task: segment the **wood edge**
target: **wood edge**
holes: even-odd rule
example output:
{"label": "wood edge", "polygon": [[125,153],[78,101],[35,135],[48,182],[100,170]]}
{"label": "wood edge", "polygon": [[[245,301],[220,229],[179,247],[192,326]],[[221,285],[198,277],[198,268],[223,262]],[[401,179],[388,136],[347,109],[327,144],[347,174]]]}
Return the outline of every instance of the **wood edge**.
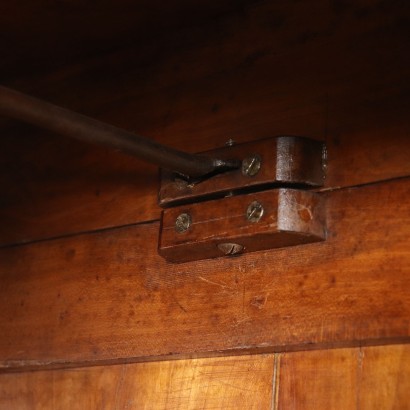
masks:
{"label": "wood edge", "polygon": [[401,337],[393,337],[373,339],[352,340],[346,341],[319,343],[307,343],[291,345],[264,346],[246,346],[223,350],[208,351],[171,353],[163,355],[93,360],[77,361],[57,361],[53,362],[37,360],[11,361],[0,362],[0,374],[13,373],[20,373],[29,371],[58,370],[104,366],[144,363],[175,360],[182,360],[249,355],[257,355],[281,353],[335,349],[350,348],[404,344],[410,344],[410,336],[405,336]]}

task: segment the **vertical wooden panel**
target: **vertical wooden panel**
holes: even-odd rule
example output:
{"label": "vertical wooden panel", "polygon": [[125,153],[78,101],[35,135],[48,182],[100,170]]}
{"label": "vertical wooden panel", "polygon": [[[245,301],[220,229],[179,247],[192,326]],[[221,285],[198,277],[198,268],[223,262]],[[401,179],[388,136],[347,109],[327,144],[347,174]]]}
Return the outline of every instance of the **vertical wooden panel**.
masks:
{"label": "vertical wooden panel", "polygon": [[289,353],[280,356],[280,361],[278,378],[278,409],[294,410],[307,409],[323,410],[328,409],[350,409],[355,408],[356,398],[355,392],[357,381],[356,363],[357,359],[357,349],[340,349],[320,351]]}
{"label": "vertical wooden panel", "polygon": [[385,410],[410,409],[410,345],[397,345],[395,346],[373,347],[369,347],[362,350],[358,365],[361,376],[359,381],[360,391],[359,403],[358,408],[361,410],[384,409]]}
{"label": "vertical wooden panel", "polygon": [[333,409],[354,409],[367,410],[380,409],[384,410],[397,409],[410,409],[410,345],[394,345],[386,346],[290,353],[280,355],[276,405],[277,409],[295,410],[308,409],[322,410]]}
{"label": "vertical wooden panel", "polygon": [[273,354],[264,356],[249,356],[171,361],[76,369],[33,372],[0,375],[0,409],[51,409],[55,410],[62,409],[142,409],[146,410],[197,409],[265,409],[271,408],[273,371]]}

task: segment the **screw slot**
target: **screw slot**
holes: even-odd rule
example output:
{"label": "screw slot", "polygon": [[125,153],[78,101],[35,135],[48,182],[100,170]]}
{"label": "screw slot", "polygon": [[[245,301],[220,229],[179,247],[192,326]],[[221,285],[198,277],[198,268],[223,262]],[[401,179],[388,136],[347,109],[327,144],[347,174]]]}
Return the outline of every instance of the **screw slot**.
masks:
{"label": "screw slot", "polygon": [[190,227],[192,223],[192,220],[190,215],[186,213],[182,213],[176,218],[175,225],[175,229],[178,233],[182,233],[187,231]]}
{"label": "screw slot", "polygon": [[223,254],[227,256],[234,255],[238,254],[242,252],[244,248],[242,245],[234,243],[220,243],[219,245],[218,243],[218,248]]}
{"label": "screw slot", "polygon": [[242,173],[244,176],[248,176],[252,177],[256,175],[259,171],[261,167],[261,158],[259,155],[255,154],[251,156],[246,158],[242,161]]}
{"label": "screw slot", "polygon": [[263,207],[259,202],[255,201],[250,204],[249,205],[246,211],[246,216],[247,220],[253,223],[255,223],[259,221],[262,217],[264,212],[264,208]]}

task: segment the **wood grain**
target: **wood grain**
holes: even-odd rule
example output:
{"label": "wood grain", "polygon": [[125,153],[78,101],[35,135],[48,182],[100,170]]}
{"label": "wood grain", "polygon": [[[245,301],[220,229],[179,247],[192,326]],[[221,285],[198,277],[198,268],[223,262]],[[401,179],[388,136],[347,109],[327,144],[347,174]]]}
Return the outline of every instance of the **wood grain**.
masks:
{"label": "wood grain", "polygon": [[307,352],[301,352],[280,355],[280,369],[278,377],[277,396],[275,409],[301,410],[306,409],[369,409],[399,409],[404,410],[410,408],[409,396],[410,386],[410,345],[387,346]]}
{"label": "wood grain", "polygon": [[[325,201],[322,194],[301,190],[280,188],[251,194],[235,196],[196,204],[183,205],[175,208],[165,209],[162,214],[158,244],[158,253],[167,260],[176,263],[221,257],[225,255],[236,255],[244,253],[280,248],[326,240]],[[191,220],[190,225],[186,231],[180,232],[176,231],[176,222],[181,215],[186,215]],[[252,221],[247,218],[248,211],[253,204],[259,206],[261,210],[260,219]],[[237,250],[232,254],[232,246],[236,246]]]}
{"label": "wood grain", "polygon": [[359,381],[357,377],[358,349],[336,349],[334,350],[324,350],[309,352],[301,352],[279,355],[280,367],[278,378],[276,409],[287,409],[291,410],[302,409],[355,409],[357,401],[357,392]]}
{"label": "wood grain", "polygon": [[282,186],[319,187],[323,186],[327,159],[325,146],[320,142],[305,138],[284,136],[275,138],[265,139],[244,144],[237,144],[201,154],[215,158],[227,160],[235,159],[251,165],[254,157],[259,168],[249,175],[244,170],[243,165],[235,170],[213,176],[198,183],[190,183],[181,179],[175,172],[161,170],[161,183],[158,195],[158,202],[161,207],[168,207],[188,203],[198,202],[211,198],[220,198],[240,192],[260,191],[269,186],[282,185]]}
{"label": "wood grain", "polygon": [[3,369],[27,368],[41,366],[66,366],[73,364],[137,361],[169,356],[206,355],[211,352],[230,353],[237,351],[277,351],[335,346],[352,346],[409,340],[409,250],[410,180],[404,180],[322,193],[327,199],[327,238],[325,242],[250,254],[237,258],[172,265],[157,255],[158,223],[146,224],[0,250],[0,362]]}
{"label": "wood grain", "polygon": [[410,409],[410,345],[400,345],[398,346],[388,346],[381,348],[369,347],[359,351],[358,364],[358,393],[359,397],[358,404],[359,409],[368,410],[377,408],[384,409]]}
{"label": "wood grain", "polygon": [[[195,152],[221,147],[229,137],[241,142],[279,135],[303,135],[327,142],[329,154],[327,187],[350,186],[410,175],[410,151],[408,114],[410,106],[409,26],[406,22],[410,14],[408,3],[375,1],[370,5],[347,3],[342,6],[324,1],[288,3],[265,1],[234,6],[234,12],[204,22],[196,27],[186,27],[152,38],[141,47],[128,45],[122,49],[88,58],[43,75],[27,67],[16,77],[10,69],[8,85],[129,130],[133,130],[180,149]],[[110,151],[54,137],[32,128],[3,123],[1,130],[0,184],[2,192],[0,204],[0,244],[11,244],[158,219],[160,211],[157,206],[158,176],[155,168]],[[71,22],[84,15],[83,7],[79,7]],[[111,6],[106,4],[101,22],[109,15]],[[56,7],[55,13],[63,12],[68,5]],[[1,27],[10,27],[14,20],[10,19]],[[10,14],[0,12],[1,18],[6,19]],[[112,33],[104,29],[102,38]],[[112,41],[116,44],[119,37],[115,35]]]}
{"label": "wood grain", "polygon": [[271,409],[275,410],[382,409],[404,410],[409,408],[408,393],[410,389],[410,345],[392,345],[386,346],[325,350],[267,355],[240,356],[92,367],[75,369],[0,374],[0,409],[89,409],[150,409],[154,410],[189,409]]}
{"label": "wood grain", "polygon": [[272,401],[273,356],[251,356],[174,361],[88,368],[57,371],[46,371],[27,373],[0,375],[0,409],[4,410],[12,408],[21,410],[28,409],[77,409],[81,410],[98,409],[137,409],[141,410],[204,409],[269,409]]}

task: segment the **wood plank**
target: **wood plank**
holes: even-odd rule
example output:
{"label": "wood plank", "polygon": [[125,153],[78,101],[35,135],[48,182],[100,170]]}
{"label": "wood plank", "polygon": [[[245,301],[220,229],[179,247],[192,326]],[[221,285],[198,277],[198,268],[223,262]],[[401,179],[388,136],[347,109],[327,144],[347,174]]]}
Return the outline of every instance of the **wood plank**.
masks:
{"label": "wood plank", "polygon": [[410,409],[410,345],[399,345],[397,346],[386,346],[382,348],[369,347],[361,350],[358,361],[360,380],[358,380],[359,386],[359,393],[358,408],[365,410],[369,410],[377,408],[384,409]]}
{"label": "wood plank", "polygon": [[273,355],[259,355],[158,362],[18,373],[0,374],[0,409],[82,409],[99,408],[178,409],[216,409],[310,409],[409,409],[408,393],[410,388],[410,344],[372,347],[325,350],[279,354]]}
{"label": "wood plank", "polygon": [[212,151],[208,151],[202,154],[210,157],[229,161],[235,158],[242,162],[242,166],[237,169],[203,180],[199,183],[189,183],[174,172],[161,170],[161,181],[158,196],[158,202],[160,206],[166,208],[187,203],[200,202],[212,198],[222,198],[239,192],[263,190],[268,186],[272,186],[280,184],[284,186],[298,186],[299,188],[322,187],[324,182],[327,162],[326,148],[322,143],[306,138],[283,136],[242,144],[234,144]]}
{"label": "wood plank", "polygon": [[[224,198],[195,204],[183,205],[175,208],[165,209],[162,214],[158,244],[158,253],[168,261],[177,263],[222,257],[226,255],[235,255],[258,251],[323,241],[326,237],[325,202],[322,195],[309,191],[281,188],[262,192]],[[183,225],[185,219],[189,224],[185,231],[178,231],[177,226]],[[247,217],[253,214],[253,219]]]}
{"label": "wood plank", "polygon": [[126,409],[131,408],[144,410],[199,409],[270,409],[272,398],[273,356],[265,356],[250,356],[200,359],[110,366],[54,371],[46,371],[0,375],[0,409],[73,409]]}
{"label": "wood plank", "polygon": [[356,409],[358,384],[357,373],[358,348],[345,349],[323,350],[308,352],[299,352],[279,355],[279,366],[276,405],[275,409],[287,409],[291,410],[302,409],[313,409],[317,410],[334,409]]}
{"label": "wood plank", "polygon": [[26,368],[40,366],[66,366],[80,363],[137,361],[169,356],[206,355],[210,352],[265,351],[373,344],[409,340],[410,295],[409,257],[410,179],[371,185],[365,187],[326,192],[328,234],[325,242],[249,254],[239,257],[174,265],[166,262],[156,253],[159,223],[140,225],[0,250],[0,362],[3,369]]}
{"label": "wood plank", "polygon": [[300,352],[280,355],[280,369],[278,373],[277,396],[275,409],[287,409],[291,410],[314,409],[320,410],[335,409],[408,409],[410,405],[409,399],[410,383],[410,345],[397,345],[395,346],[383,346],[308,352]]}
{"label": "wood plank", "polygon": [[[260,2],[193,30],[184,29],[167,34],[166,38],[151,40],[143,49],[130,48],[77,63],[44,76],[28,74],[9,81],[9,85],[129,130],[134,130],[174,147],[194,152],[222,147],[228,138],[241,142],[279,135],[303,135],[327,141],[329,156],[327,187],[348,186],[410,175],[410,151],[408,113],[410,108],[409,61],[409,25],[403,22],[410,12],[407,4],[376,2],[370,6],[351,4],[343,10],[324,2]],[[0,182],[2,189],[0,205],[0,244],[11,244],[158,219],[160,210],[157,206],[157,169],[109,151],[54,137],[27,127],[2,124]]]}

